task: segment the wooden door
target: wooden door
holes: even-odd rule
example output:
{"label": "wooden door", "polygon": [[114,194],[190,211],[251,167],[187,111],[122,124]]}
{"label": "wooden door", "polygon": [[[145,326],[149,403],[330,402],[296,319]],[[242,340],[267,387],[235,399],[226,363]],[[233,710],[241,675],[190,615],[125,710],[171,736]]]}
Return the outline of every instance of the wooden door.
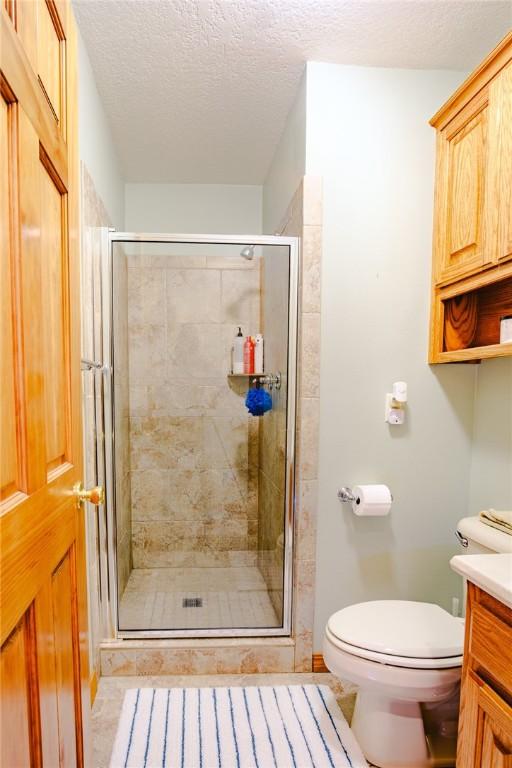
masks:
{"label": "wooden door", "polygon": [[499,73],[490,85],[489,142],[495,149],[489,169],[489,194],[490,236],[493,262],[499,263],[512,258],[512,62]]}
{"label": "wooden door", "polygon": [[64,0],[2,0],[1,15],[0,87],[1,91],[0,181],[1,229],[1,426],[0,568],[1,642],[0,667],[2,688],[0,765],[4,768],[83,766],[88,705],[87,634],[83,510],[77,508],[72,490],[82,471],[80,411],[77,110],[76,75],[76,33],[70,5]]}
{"label": "wooden door", "polygon": [[435,206],[436,213],[434,249],[434,261],[436,272],[436,284],[453,282],[482,268],[489,259],[486,240],[487,178],[490,149],[488,138],[488,87],[475,96],[466,106],[437,136],[437,157]]}

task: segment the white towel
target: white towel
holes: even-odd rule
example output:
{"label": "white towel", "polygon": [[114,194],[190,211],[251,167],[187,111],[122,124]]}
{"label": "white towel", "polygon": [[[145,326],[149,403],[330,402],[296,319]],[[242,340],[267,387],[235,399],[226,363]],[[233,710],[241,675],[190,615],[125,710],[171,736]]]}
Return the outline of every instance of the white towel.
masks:
{"label": "white towel", "polygon": [[492,509],[484,510],[480,512],[479,517],[482,521],[482,522],[507,534],[512,535],[512,511],[499,511]]}

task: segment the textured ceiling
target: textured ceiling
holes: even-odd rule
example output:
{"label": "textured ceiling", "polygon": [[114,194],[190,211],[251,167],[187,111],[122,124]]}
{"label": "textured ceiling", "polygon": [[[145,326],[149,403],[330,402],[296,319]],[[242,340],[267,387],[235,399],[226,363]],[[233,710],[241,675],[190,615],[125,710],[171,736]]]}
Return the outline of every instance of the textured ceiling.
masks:
{"label": "textured ceiling", "polygon": [[123,171],[127,181],[150,181],[260,184],[264,179],[307,60],[371,66],[471,70],[512,26],[511,0],[184,0],[73,0],[76,14],[118,149]]}

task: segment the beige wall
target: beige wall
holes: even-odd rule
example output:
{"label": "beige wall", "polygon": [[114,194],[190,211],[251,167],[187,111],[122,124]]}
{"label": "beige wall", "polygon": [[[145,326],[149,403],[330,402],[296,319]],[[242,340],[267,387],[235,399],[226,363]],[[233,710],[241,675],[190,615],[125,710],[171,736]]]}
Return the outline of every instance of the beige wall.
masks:
{"label": "beige wall", "polygon": [[128,183],[126,183],[125,188],[125,227],[126,231],[185,233],[257,234],[261,232],[262,218],[262,186],[219,184]]}
{"label": "beige wall", "polygon": [[[457,551],[454,530],[459,519],[468,513],[468,504],[476,366],[427,366],[435,135],[427,121],[463,78],[463,73],[380,69],[314,64],[308,66],[307,169],[324,176],[324,244],[322,294],[320,454],[315,650],[320,652],[325,624],[330,614],[346,605],[365,600],[388,598],[434,601],[451,610],[451,597],[460,595],[460,580],[449,568],[449,557]],[[361,483],[387,483],[395,498],[390,516],[383,518],[358,518],[336,498],[337,488]],[[409,400],[404,427],[390,427],[383,419],[385,395],[397,379],[409,382]]]}
{"label": "beige wall", "polygon": [[485,360],[477,367],[476,378],[469,499],[468,512],[473,515],[484,509],[492,507],[497,510],[512,510],[512,359]]}
{"label": "beige wall", "polygon": [[79,151],[81,160],[87,168],[104,211],[108,214],[109,225],[122,230],[124,223],[124,179],[110,127],[96,84],[86,48],[78,29],[78,74],[79,78],[78,97],[79,127]]}
{"label": "beige wall", "polygon": [[304,71],[294,102],[287,117],[283,132],[267,173],[263,189],[262,218],[263,230],[264,234],[276,234],[277,230],[282,233],[283,217],[299,187],[305,174],[306,154],[306,100],[307,96],[306,81],[306,71]]}
{"label": "beige wall", "polygon": [[[318,395],[319,379],[314,372],[321,368],[321,406],[319,418],[309,400],[310,424],[320,423],[320,479],[302,480],[297,512],[296,562],[303,548],[314,548],[317,517],[320,529],[316,549],[317,585],[313,602],[296,590],[295,605],[311,623],[316,612],[315,651],[321,651],[323,631],[328,614],[354,601],[388,597],[433,600],[450,609],[452,595],[460,595],[460,580],[449,570],[449,557],[457,550],[453,534],[457,519],[487,506],[509,508],[512,503],[512,361],[488,361],[479,366],[428,366],[426,362],[429,306],[434,156],[434,134],[427,121],[463,79],[465,73],[406,71],[313,64],[308,65],[306,102],[299,98],[290,114],[282,140],[299,147],[306,135],[306,174],[318,174],[324,178],[324,210],[319,222],[324,228],[321,356],[318,340],[320,315],[311,314],[302,324],[300,344],[317,364],[302,361],[299,367],[309,393]],[[392,514],[386,519],[358,519],[338,503],[336,493],[341,484],[388,482],[395,496]],[[271,232],[281,211],[280,191],[300,172],[301,161],[279,146],[264,187],[264,232]],[[396,379],[407,379],[411,391],[405,427],[394,430],[383,422],[384,395]],[[317,297],[309,308],[319,310],[319,262],[312,260],[313,270],[303,264],[304,285]],[[304,260],[320,230],[306,226],[302,231]],[[301,235],[300,225],[293,224],[293,203],[286,214],[291,221],[281,231]],[[299,413],[298,432],[304,424]],[[315,567],[314,552],[309,563]]]}
{"label": "beige wall", "polygon": [[196,248],[193,256],[130,255],[128,272],[131,480],[132,488],[132,547],[134,568],[253,564],[257,542],[257,420],[248,415],[244,403],[245,388],[229,384],[230,350],[239,323],[245,334],[258,332],[260,308],[260,280],[257,260],[202,256]]}

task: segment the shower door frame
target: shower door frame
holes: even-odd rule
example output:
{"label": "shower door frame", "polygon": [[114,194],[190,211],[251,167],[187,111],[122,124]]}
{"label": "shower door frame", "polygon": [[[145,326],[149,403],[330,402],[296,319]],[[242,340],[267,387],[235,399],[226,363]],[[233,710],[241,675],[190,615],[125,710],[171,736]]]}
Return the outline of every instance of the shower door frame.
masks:
{"label": "shower door frame", "polygon": [[[104,410],[105,415],[106,497],[106,526],[104,542],[108,564],[108,592],[102,599],[101,611],[104,617],[105,639],[161,639],[263,637],[290,637],[292,632],[294,535],[295,503],[295,462],[297,383],[298,304],[300,237],[241,235],[145,233],[121,232],[111,229],[108,231],[108,246],[105,239],[106,258],[102,259],[102,324],[106,406]],[[158,629],[128,630],[119,628],[118,603],[116,512],[115,485],[115,439],[114,418],[115,398],[113,332],[113,258],[114,243],[177,243],[224,245],[285,246],[289,248],[288,358],[287,383],[287,402],[284,549],[283,588],[283,622],[281,627],[190,629]]]}

